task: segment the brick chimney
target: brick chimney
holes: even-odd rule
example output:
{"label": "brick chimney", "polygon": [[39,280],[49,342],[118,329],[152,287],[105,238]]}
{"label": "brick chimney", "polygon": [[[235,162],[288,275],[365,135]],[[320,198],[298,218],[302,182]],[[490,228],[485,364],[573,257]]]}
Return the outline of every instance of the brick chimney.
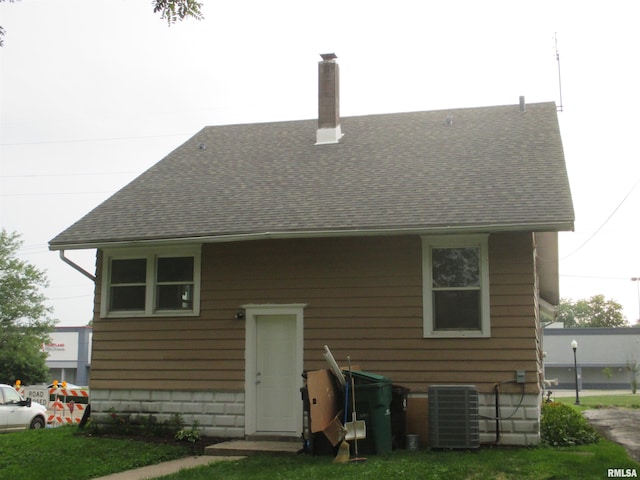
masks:
{"label": "brick chimney", "polygon": [[334,53],[328,54],[321,54],[322,60],[319,64],[319,108],[318,127],[316,141],[316,145],[338,143],[343,135],[341,131],[339,107],[339,66],[336,61],[337,57]]}

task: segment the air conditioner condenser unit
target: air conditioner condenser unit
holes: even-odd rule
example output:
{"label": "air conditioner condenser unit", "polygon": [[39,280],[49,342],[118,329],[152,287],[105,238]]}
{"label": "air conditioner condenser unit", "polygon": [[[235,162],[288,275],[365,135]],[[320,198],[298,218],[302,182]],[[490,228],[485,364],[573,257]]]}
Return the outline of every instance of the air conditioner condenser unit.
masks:
{"label": "air conditioner condenser unit", "polygon": [[473,449],[479,447],[479,398],[477,386],[472,385],[431,385],[428,390],[428,400],[429,446],[433,448],[456,449]]}

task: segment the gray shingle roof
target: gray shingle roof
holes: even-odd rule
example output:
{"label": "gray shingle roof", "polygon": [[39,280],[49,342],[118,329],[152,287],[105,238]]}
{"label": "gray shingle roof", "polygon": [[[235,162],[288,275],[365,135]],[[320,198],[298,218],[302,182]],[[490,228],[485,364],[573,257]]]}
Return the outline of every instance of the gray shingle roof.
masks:
{"label": "gray shingle roof", "polygon": [[[523,114],[517,105],[349,117],[342,119],[343,138],[339,144],[314,146],[317,120],[311,120],[207,127],[51,241],[51,248],[75,248],[121,242],[215,237],[337,235],[349,232],[411,231],[424,232],[463,230],[491,231],[510,230],[572,230],[574,214],[563,154],[555,103],[530,104]],[[453,119],[453,125],[447,125],[447,116]]]}

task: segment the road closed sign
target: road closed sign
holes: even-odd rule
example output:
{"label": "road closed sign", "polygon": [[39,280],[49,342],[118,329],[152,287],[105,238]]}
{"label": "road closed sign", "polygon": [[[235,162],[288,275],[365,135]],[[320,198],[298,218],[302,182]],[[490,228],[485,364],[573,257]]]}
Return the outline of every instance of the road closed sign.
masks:
{"label": "road closed sign", "polygon": [[26,398],[31,398],[32,402],[36,402],[41,404],[46,408],[49,404],[49,389],[45,386],[38,387],[37,386],[24,387],[23,396]]}

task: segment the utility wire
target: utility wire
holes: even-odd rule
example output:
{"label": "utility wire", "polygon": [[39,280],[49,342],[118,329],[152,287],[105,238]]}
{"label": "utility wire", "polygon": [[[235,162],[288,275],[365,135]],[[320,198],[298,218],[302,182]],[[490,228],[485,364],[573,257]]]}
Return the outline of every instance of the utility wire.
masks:
{"label": "utility wire", "polygon": [[628,198],[640,182],[639,178],[623,199],[606,219],[594,232],[585,242],[572,252],[559,260],[564,260],[578,252],[581,249],[595,237],[614,215],[617,211],[624,203]]}
{"label": "utility wire", "polygon": [[130,171],[126,172],[106,172],[84,173],[62,173],[40,174],[31,174],[9,175],[0,175],[0,178],[29,178],[52,177],[60,177],[83,176],[103,176],[122,175],[135,174],[140,172]]}
{"label": "utility wire", "polygon": [[621,280],[628,281],[630,277],[608,277],[604,276],[572,275],[565,275],[561,274],[558,276],[562,277],[575,278],[593,279],[610,280]]}
{"label": "utility wire", "polygon": [[67,300],[71,299],[86,298],[91,297],[94,295],[92,294],[86,294],[82,295],[72,296],[62,297],[58,297],[48,298],[46,299],[50,301],[55,300]]}
{"label": "utility wire", "polygon": [[28,193],[12,193],[10,194],[0,193],[0,196],[7,197],[22,197],[45,196],[52,196],[75,195],[96,195],[111,194],[114,192],[108,191],[89,191],[85,192],[50,192]]}
{"label": "utility wire", "polygon": [[165,134],[141,136],[115,137],[75,139],[65,140],[43,141],[22,142],[4,143],[0,143],[0,146],[6,147],[9,146],[37,145],[50,144],[63,144],[76,143],[99,142],[124,141],[129,140],[148,139],[173,137],[193,135],[188,133],[178,133],[174,134]]}

